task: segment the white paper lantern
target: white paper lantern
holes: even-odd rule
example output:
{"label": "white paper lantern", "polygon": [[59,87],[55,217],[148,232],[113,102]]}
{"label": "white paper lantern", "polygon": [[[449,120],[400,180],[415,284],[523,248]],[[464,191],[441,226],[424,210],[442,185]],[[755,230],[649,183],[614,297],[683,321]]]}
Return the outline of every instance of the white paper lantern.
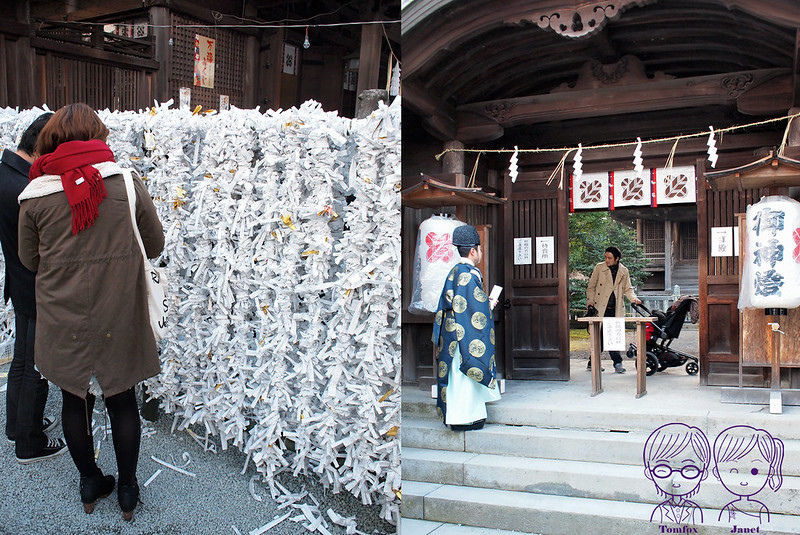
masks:
{"label": "white paper lantern", "polygon": [[800,203],[788,197],[782,196],[767,196],[755,204],[748,206],[746,213],[746,252],[742,277],[739,308],[795,308],[800,306]]}

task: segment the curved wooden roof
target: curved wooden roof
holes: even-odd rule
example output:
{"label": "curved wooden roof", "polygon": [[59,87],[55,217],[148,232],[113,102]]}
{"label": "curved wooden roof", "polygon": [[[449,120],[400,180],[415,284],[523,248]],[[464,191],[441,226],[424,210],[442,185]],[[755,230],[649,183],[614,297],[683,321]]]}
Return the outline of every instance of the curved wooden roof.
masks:
{"label": "curved wooden roof", "polygon": [[[714,107],[748,115],[779,115],[795,104],[797,29],[800,25],[800,3],[790,0],[563,0],[486,2],[482,0],[438,1],[415,0],[404,5],[402,34],[404,49],[403,75],[404,105],[422,118],[427,129],[441,139],[459,139],[467,142],[499,139],[508,128],[548,121],[698,107]],[[573,38],[564,34],[583,34]]]}

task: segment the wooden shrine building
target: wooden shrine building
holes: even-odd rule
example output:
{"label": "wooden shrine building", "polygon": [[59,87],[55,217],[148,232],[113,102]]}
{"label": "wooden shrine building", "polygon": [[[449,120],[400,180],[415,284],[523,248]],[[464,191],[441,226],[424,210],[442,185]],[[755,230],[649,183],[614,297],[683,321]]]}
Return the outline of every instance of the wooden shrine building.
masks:
{"label": "wooden shrine building", "polygon": [[[604,146],[582,151],[583,174],[631,176],[634,142],[641,137],[643,168],[659,174],[674,147],[673,165],[690,175],[691,195],[677,204],[612,205],[616,215],[634,221],[675,221],[696,229],[691,269],[696,271],[700,305],[699,348],[701,385],[738,385],[741,347],[738,301],[739,257],[711,253],[712,229],[737,227],[737,215],[765,194],[799,195],[800,171],[784,165],[791,177],[774,188],[763,182],[709,180],[706,173],[746,166],[767,156],[781,145],[787,125],[786,117],[800,108],[800,3],[790,0],[550,0],[504,2],[411,0],[403,6],[403,190],[419,184],[421,174],[459,187],[474,173],[474,186],[507,202],[460,208],[464,221],[488,228],[489,283],[504,286],[503,305],[495,309],[498,364],[506,378],[569,380],[568,298],[568,237],[573,151],[551,183],[547,183],[568,148]],[[431,380],[431,317],[408,313],[409,292],[404,292],[403,333],[403,379],[410,383]],[[455,211],[444,203],[432,208],[403,207],[404,290],[411,287],[416,228],[433,213]],[[545,264],[514,262],[514,238],[554,237],[556,262]],[[709,162],[707,141],[710,125],[717,131],[746,125],[715,136],[718,160],[714,169]],[[770,378],[759,366],[747,367],[746,384],[764,387]],[[520,148],[517,181],[509,178],[509,153],[493,150]],[[789,160],[800,156],[800,141],[792,130],[783,153]],[[785,369],[788,386],[798,388],[800,374]],[[688,136],[677,141],[647,142],[676,136]],[[680,223],[673,230],[691,237]]]}
{"label": "wooden shrine building", "polygon": [[[0,16],[0,106],[28,108],[46,103],[52,110],[72,102],[84,102],[97,109],[138,110],[172,99],[178,106],[181,88],[190,89],[190,106],[219,109],[223,95],[231,105],[241,108],[286,109],[312,99],[320,103],[326,111],[338,111],[341,116],[354,117],[359,97],[364,90],[385,88],[387,79],[400,57],[400,0],[358,0],[344,4],[331,0],[260,0],[256,1],[210,0],[16,0],[5,3]],[[203,75],[197,61],[202,55]],[[394,21],[382,25],[375,21]]]}

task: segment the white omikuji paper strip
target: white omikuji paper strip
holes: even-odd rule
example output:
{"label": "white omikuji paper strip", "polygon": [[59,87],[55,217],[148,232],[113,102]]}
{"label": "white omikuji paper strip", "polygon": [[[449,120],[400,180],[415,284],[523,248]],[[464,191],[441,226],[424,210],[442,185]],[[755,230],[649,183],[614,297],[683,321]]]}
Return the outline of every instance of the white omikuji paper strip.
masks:
{"label": "white omikuji paper strip", "polygon": [[[310,101],[298,108],[265,112],[235,109],[211,115],[196,115],[161,104],[153,112],[98,112],[110,131],[108,142],[120,164],[134,168],[144,177],[164,227],[167,246],[157,262],[167,267],[170,287],[169,336],[161,342],[162,373],[146,383],[150,395],[159,399],[163,409],[176,415],[180,430],[194,424],[195,440],[206,448],[234,446],[245,452],[275,496],[274,474],[283,471],[313,475],[334,492],[348,490],[366,504],[380,503],[384,520],[397,522],[400,484],[400,238],[400,103],[397,99],[361,120],[343,118]],[[4,147],[15,147],[23,131],[43,110],[0,110],[0,140]],[[13,316],[6,306],[0,326],[0,341],[13,336]]]}

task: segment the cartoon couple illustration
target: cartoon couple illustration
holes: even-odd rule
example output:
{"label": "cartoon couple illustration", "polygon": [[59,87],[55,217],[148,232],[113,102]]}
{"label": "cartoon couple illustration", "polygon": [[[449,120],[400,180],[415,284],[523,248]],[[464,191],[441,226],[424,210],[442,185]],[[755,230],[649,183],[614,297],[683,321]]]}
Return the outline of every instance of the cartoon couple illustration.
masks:
{"label": "cartoon couple illustration", "polygon": [[[783,441],[773,437],[765,430],[743,425],[729,427],[721,432],[714,441],[712,473],[736,499],[728,503],[720,512],[719,521],[740,525],[758,525],[769,520],[769,510],[764,504],[752,498],[768,485],[776,492],[782,484]],[[689,499],[699,491],[700,483],[708,477],[709,468],[712,464],[711,449],[707,438],[699,428],[680,423],[669,423],[658,428],[648,437],[643,450],[644,470],[646,477],[654,483],[660,496],[668,498],[653,510],[650,522],[688,524],[698,524],[703,522],[702,508]]]}

